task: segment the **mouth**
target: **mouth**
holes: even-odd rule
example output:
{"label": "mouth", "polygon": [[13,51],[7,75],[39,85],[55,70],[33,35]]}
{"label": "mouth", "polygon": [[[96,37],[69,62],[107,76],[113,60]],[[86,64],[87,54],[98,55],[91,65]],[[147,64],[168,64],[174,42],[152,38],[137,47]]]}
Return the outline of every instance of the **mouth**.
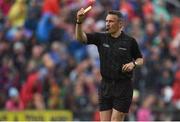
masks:
{"label": "mouth", "polygon": [[107,26],[106,31],[109,31],[111,29],[108,27]]}

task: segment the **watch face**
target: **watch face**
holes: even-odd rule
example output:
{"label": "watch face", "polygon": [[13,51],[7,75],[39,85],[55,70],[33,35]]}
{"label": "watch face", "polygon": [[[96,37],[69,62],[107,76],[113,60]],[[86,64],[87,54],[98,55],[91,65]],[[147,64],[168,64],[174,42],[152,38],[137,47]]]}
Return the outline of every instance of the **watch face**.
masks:
{"label": "watch face", "polygon": [[134,62],[137,67],[137,62],[136,61]]}

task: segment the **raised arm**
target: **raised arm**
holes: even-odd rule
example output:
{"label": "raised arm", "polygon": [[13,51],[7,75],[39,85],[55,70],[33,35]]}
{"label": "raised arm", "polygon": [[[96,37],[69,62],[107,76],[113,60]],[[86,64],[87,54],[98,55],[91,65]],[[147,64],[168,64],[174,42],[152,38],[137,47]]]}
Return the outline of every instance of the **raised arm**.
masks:
{"label": "raised arm", "polygon": [[82,28],[82,24],[84,20],[85,15],[85,11],[82,7],[77,13],[76,27],[75,31],[76,39],[81,42],[86,43],[87,41],[87,37],[85,33],[86,32],[83,32]]}

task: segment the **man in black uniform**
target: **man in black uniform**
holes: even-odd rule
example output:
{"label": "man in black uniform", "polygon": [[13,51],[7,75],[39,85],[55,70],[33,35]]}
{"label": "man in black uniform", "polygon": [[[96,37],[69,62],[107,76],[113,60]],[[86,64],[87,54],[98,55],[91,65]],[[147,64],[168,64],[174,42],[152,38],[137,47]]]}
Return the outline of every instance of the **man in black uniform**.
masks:
{"label": "man in black uniform", "polygon": [[123,25],[123,21],[122,14],[118,11],[110,11],[106,17],[106,32],[102,33],[98,32],[91,33],[87,33],[83,32],[82,28],[82,24],[85,15],[83,7],[77,12],[76,31],[76,38],[81,42],[87,44],[95,44],[98,49],[100,57],[100,67],[102,78],[101,86],[99,90],[99,99],[100,113],[100,117],[101,121],[120,121],[124,120],[125,114],[128,113],[129,109],[132,99],[133,92],[132,81],[132,75],[134,68],[143,65],[143,59],[141,54],[137,43],[135,39],[127,35],[122,31]]}

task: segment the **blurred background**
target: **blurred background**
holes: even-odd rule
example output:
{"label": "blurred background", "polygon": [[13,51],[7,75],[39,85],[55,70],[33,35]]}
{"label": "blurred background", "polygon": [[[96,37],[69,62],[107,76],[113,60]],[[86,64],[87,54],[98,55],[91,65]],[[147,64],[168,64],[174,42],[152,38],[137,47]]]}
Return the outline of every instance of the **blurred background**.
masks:
{"label": "blurred background", "polygon": [[[96,0],[96,4],[89,0],[0,0],[0,112],[14,112],[17,114],[21,111],[34,110],[38,116],[38,111],[63,111],[67,110],[72,115],[69,120],[99,120],[97,91],[100,83],[101,77],[99,69],[99,56],[96,47],[92,45],[86,46],[79,43],[75,38],[75,31],[76,12],[82,7],[86,7],[93,4],[93,9],[87,14],[82,28],[87,32],[102,31],[105,27],[105,18],[108,10],[114,9],[122,12],[126,22],[124,31],[135,38],[139,45],[145,60],[145,66],[135,69],[134,78],[134,89],[133,100],[129,114],[125,119],[130,121],[155,120],[180,120],[180,42],[180,0]],[[0,114],[0,120],[8,119],[5,115]]]}

